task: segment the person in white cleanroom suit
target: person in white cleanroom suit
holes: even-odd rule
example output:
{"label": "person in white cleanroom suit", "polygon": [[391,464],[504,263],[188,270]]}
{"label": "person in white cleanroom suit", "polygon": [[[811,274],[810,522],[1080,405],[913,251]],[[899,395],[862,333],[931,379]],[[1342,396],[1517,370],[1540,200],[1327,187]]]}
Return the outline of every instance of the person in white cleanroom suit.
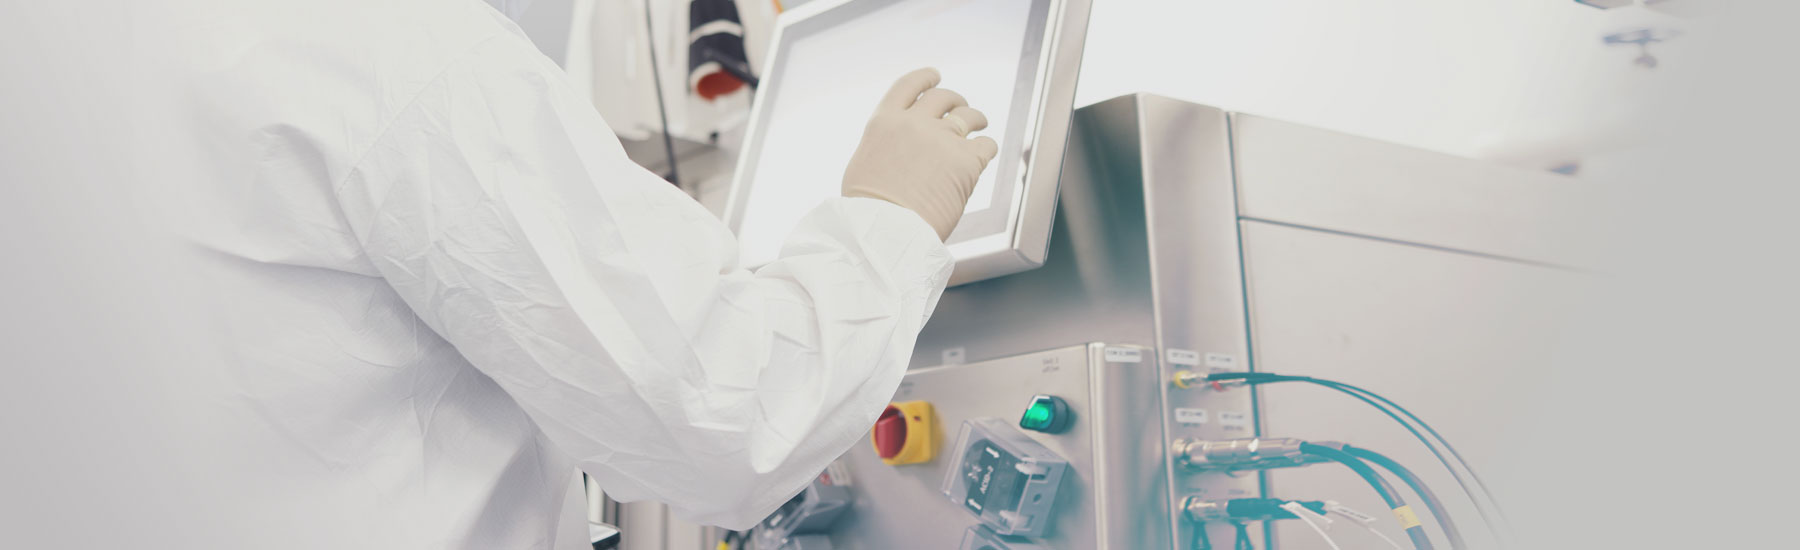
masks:
{"label": "person in white cleanroom suit", "polygon": [[[558,528],[576,469],[592,474],[617,499],[662,501],[691,522],[743,529],[779,506],[865,435],[902,378],[914,342],[953,266],[942,243],[995,149],[992,139],[968,137],[986,121],[926,70],[900,76],[888,96],[867,98],[873,115],[854,157],[816,159],[844,166],[844,197],[817,205],[789,237],[778,260],[753,272],[738,262],[734,238],[722,223],[685,194],[629,160],[604,121],[504,14],[478,0],[192,1],[125,3],[86,22],[125,25],[121,32],[91,32],[34,18],[7,41],[84,32],[67,48],[108,50],[133,61],[117,75],[96,68],[44,73],[42,104],[57,106],[58,81],[95,78],[129,88],[118,95],[139,118],[85,140],[89,163],[133,163],[117,190],[145,201],[130,219],[178,237],[168,248],[118,247],[135,261],[132,286],[172,268],[199,291],[192,302],[157,305],[175,287],[140,287],[86,327],[92,341],[116,345],[137,336],[105,326],[174,331],[183,322],[213,331],[205,345],[179,350],[193,359],[159,366],[119,363],[120,380],[167,373],[182,437],[121,452],[120,468],[189,449],[197,465],[147,473],[202,481],[168,490],[216,515],[162,522],[116,540],[135,547],[157,547],[157,529],[181,529],[207,548],[579,548],[585,541]],[[158,491],[119,492],[89,502],[123,498],[141,514],[182,515],[155,503],[177,497]],[[65,278],[55,282],[71,301],[123,290]],[[106,414],[107,423],[149,426],[162,411],[149,407]],[[61,140],[39,138],[32,156],[61,155]],[[26,354],[55,327],[42,323],[20,345]],[[107,350],[70,346],[56,361]],[[56,192],[35,179],[28,192]],[[95,101],[82,109],[124,110]],[[88,194],[97,209],[110,194]]]}

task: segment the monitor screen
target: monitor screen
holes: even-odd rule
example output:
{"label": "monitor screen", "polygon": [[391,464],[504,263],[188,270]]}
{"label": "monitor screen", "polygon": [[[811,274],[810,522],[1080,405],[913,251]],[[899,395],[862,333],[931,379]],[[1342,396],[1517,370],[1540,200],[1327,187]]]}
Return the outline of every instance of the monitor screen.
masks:
{"label": "monitor screen", "polygon": [[[948,241],[958,261],[958,282],[1002,274],[965,273],[965,259],[1004,252],[1019,256],[1015,231],[1021,223],[1040,225],[1046,234],[1054,205],[1021,221],[1022,193],[1033,180],[1027,152],[1038,146],[1039,118],[1047,112],[1063,119],[1055,126],[1054,156],[1059,160],[1072,96],[1061,98],[1060,109],[1045,109],[1052,54],[1058,0],[850,0],[802,6],[812,11],[783,15],[746,139],[727,215],[740,240],[742,258],[750,266],[773,261],[787,236],[802,217],[821,202],[839,195],[844,169],[877,102],[898,77],[920,67],[935,67],[942,73],[942,87],[956,91],[987,116],[990,127],[976,134],[992,137],[1000,146],[1000,153],[981,176],[959,225]],[[1051,186],[1050,201],[1054,202],[1055,165],[1041,184]],[[1040,265],[1043,243],[1027,241],[1024,246],[1034,249]],[[1073,70],[1067,70],[1068,88],[1073,89]]]}

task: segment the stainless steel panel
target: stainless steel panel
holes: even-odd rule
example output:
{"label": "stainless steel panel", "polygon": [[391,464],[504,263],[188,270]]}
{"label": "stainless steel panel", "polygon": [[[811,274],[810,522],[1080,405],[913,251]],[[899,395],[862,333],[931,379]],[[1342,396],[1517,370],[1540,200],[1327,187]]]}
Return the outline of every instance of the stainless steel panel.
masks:
{"label": "stainless steel panel", "polygon": [[1096,524],[1098,548],[1117,549],[1152,549],[1170,547],[1171,540],[1163,536],[1163,527],[1169,525],[1172,515],[1160,505],[1168,499],[1165,483],[1168,462],[1165,442],[1168,438],[1155,421],[1165,407],[1153,389],[1161,385],[1160,373],[1154,366],[1154,349],[1140,349],[1143,363],[1106,363],[1102,354],[1105,346],[1090,346],[1090,368],[1095,463],[1094,467]]}
{"label": "stainless steel panel", "polygon": [[[1240,260],[1236,205],[1227,114],[1222,110],[1155,96],[1138,96],[1145,207],[1155,308],[1157,347],[1161,350],[1162,380],[1172,380],[1175,371],[1248,370],[1251,365]],[[1163,419],[1169,438],[1218,439],[1255,436],[1253,393],[1241,390],[1218,392],[1207,389],[1176,389],[1163,382],[1166,406]],[[1180,510],[1180,500],[1190,495],[1212,498],[1234,498],[1260,495],[1259,480],[1255,474],[1193,473],[1171,468],[1170,510]],[[1192,540],[1192,526],[1180,521],[1171,524],[1174,541]],[[1188,411],[1185,424],[1176,417],[1178,409],[1205,411],[1206,423],[1193,423],[1194,414]],[[1228,525],[1215,525],[1212,536],[1226,541],[1234,533]],[[1227,415],[1241,415],[1243,422],[1227,421]]]}
{"label": "stainless steel panel", "polygon": [[1518,259],[1569,266],[1591,257],[1593,250],[1571,238],[1570,226],[1591,221],[1601,205],[1593,183],[1545,172],[1532,171],[1446,155],[1250,115],[1233,114],[1233,130],[1240,203],[1244,218],[1325,229]]}
{"label": "stainless steel panel", "polygon": [[[1525,435],[1512,430],[1518,416],[1535,414],[1525,397],[1557,375],[1546,368],[1556,347],[1557,318],[1575,301],[1572,294],[1586,276],[1566,270],[1261,222],[1243,222],[1257,363],[1260,370],[1341,380],[1379,392],[1419,414],[1452,441],[1503,500],[1522,474],[1505,456],[1509,450],[1524,448]],[[1344,441],[1385,453],[1413,469],[1443,498],[1473,548],[1496,548],[1472,507],[1430,453],[1399,426],[1370,407],[1336,392],[1299,384],[1281,384],[1260,388],[1263,429],[1272,436]],[[1386,506],[1355,476],[1343,468],[1325,465],[1270,472],[1270,497],[1338,500],[1364,512],[1380,512]],[[1276,539],[1283,550],[1325,549],[1325,544],[1301,524],[1277,524]],[[1398,541],[1405,538],[1389,521],[1377,525]]]}
{"label": "stainless steel panel", "polygon": [[1040,393],[1061,396],[1075,413],[1075,423],[1062,435],[1023,431],[1068,461],[1072,472],[1058,495],[1056,522],[1043,544],[1066,549],[1126,549],[1169,548],[1165,535],[1166,513],[1156,511],[1163,500],[1161,434],[1153,428],[1159,407],[1153,396],[1158,374],[1143,347],[1111,346],[1137,351],[1146,362],[1106,362],[1103,344],[1088,344],[973,364],[916,370],[908,374],[895,397],[896,401],[926,400],[932,403],[937,419],[934,435],[940,443],[937,458],[923,464],[888,466],[879,461],[870,445],[859,445],[845,456],[856,501],[850,514],[834,528],[833,540],[839,547],[860,550],[932,548],[955,548],[966,529],[977,523],[974,517],[938,492],[946,471],[955,466],[943,445],[952,444],[964,419],[992,416],[1015,422],[1033,396]]}

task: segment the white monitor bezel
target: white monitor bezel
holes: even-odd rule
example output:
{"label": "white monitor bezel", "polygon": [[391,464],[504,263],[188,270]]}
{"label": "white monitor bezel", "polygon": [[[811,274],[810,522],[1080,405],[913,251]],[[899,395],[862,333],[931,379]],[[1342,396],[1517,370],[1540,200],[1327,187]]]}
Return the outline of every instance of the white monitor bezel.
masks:
{"label": "white monitor bezel", "polygon": [[[957,264],[949,284],[956,285],[1015,273],[1044,265],[1055,211],[1063,153],[1067,138],[1091,0],[1032,0],[1047,4],[1033,78],[1020,148],[1009,156],[1005,150],[993,162],[1020,163],[1013,181],[996,181],[996,186],[1011,186],[1003,225],[979,235],[966,234],[960,226],[946,245]],[[726,223],[735,234],[743,222],[749,176],[755,171],[767,99],[771,94],[768,86],[778,86],[779,82],[766,82],[754,101],[725,212]],[[816,17],[829,16],[837,10],[869,3],[890,3],[905,0],[816,0],[779,15],[770,40],[770,50],[763,71],[780,65],[790,28]],[[1038,155],[1038,151],[1052,151],[1056,154]]]}

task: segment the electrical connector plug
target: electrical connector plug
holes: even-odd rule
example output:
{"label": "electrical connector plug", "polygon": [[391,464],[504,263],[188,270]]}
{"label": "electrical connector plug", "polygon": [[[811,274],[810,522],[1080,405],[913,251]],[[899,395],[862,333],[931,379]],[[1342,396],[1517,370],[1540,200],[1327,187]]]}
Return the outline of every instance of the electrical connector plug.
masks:
{"label": "electrical connector plug", "polygon": [[1306,441],[1293,438],[1245,438],[1226,440],[1199,440],[1177,439],[1170,445],[1174,460],[1179,466],[1196,471],[1222,471],[1255,470],[1301,466],[1324,461],[1319,458],[1302,452],[1301,447]]}

